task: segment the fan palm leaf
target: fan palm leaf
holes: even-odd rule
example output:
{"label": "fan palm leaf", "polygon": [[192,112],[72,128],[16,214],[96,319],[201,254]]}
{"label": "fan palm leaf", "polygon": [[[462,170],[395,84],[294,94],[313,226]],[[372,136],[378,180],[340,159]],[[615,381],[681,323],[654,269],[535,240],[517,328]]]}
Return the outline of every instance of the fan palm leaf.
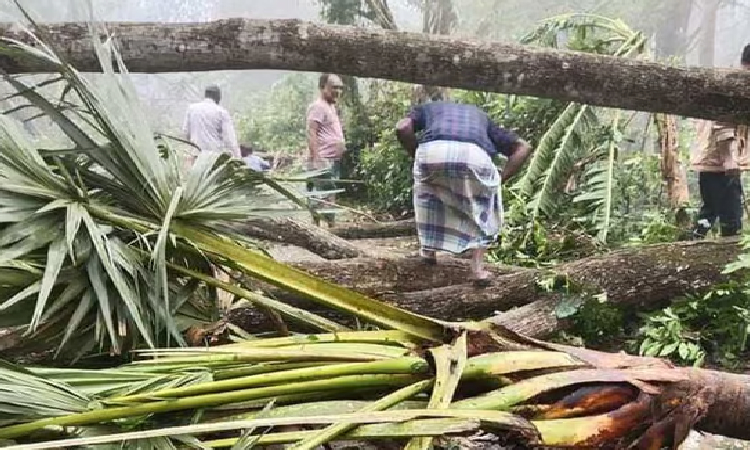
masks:
{"label": "fan palm leaf", "polygon": [[[0,72],[22,98],[52,121],[73,145],[63,153],[44,157],[7,116],[2,118],[0,141],[4,151],[0,157],[0,209],[10,212],[0,233],[0,268],[35,266],[39,274],[29,284],[15,287],[0,310],[14,312],[15,326],[26,328],[28,340],[59,338],[59,349],[72,346],[87,352],[95,348],[116,353],[142,345],[154,347],[162,343],[184,344],[178,320],[181,311],[200,302],[199,292],[185,293],[184,285],[198,274],[205,274],[201,281],[213,287],[226,287],[213,282],[213,266],[233,266],[246,274],[297,293],[382,326],[404,330],[423,339],[442,341],[446,332],[444,323],[375,302],[364,296],[280,264],[254,250],[253,244],[226,225],[266,210],[262,197],[277,203],[284,197],[300,205],[302,201],[279,183],[244,167],[242,162],[223,154],[201,152],[190,169],[182,174],[180,152],[154,139],[125,67],[111,39],[100,40],[99,36],[109,36],[102,24],[91,21],[90,29],[103,72],[95,82],[81,75],[37,37],[35,46],[8,39],[0,39],[0,52],[42,59],[60,71],[56,78],[68,103],[76,102],[78,108],[67,107],[39,92],[41,82],[31,86]],[[293,315],[325,330],[342,329],[329,322],[239,290],[239,295],[287,315]],[[30,313],[18,315],[25,303]]]}

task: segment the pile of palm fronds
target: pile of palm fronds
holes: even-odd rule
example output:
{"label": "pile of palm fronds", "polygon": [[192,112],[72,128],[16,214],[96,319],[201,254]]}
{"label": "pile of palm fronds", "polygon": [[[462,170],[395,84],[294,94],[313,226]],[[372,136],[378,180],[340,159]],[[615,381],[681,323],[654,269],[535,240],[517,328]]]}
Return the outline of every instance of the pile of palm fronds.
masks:
{"label": "pile of palm fronds", "polygon": [[[37,27],[33,46],[6,39],[0,43],[2,54],[44,60],[60,74],[34,86],[3,73],[18,97],[53,121],[69,140],[69,148],[41,150],[23,134],[13,119],[0,116],[0,277],[1,281],[0,327],[13,329],[26,343],[53,344],[61,351],[122,353],[133,350],[135,361],[113,369],[23,368],[5,363],[0,366],[0,439],[18,449],[108,446],[120,448],[241,448],[285,442],[300,450],[338,439],[407,439],[407,449],[430,449],[435,437],[470,436],[481,429],[515,444],[567,445],[635,442],[655,421],[652,403],[661,386],[682,378],[680,373],[597,362],[556,350],[506,351],[515,341],[486,323],[447,323],[408,313],[275,262],[226,226],[259,211],[264,186],[293,198],[285,189],[226,156],[203,153],[184,175],[180,155],[166,143],[158,146],[119,57],[101,24],[91,23],[94,46],[104,71],[94,82],[82,76],[44,43],[44,34]],[[220,288],[282,318],[325,333],[264,338],[240,333],[235,343],[207,348],[185,348],[182,330],[197,320],[208,320]],[[358,331],[214,277],[215,267],[223,267],[290,291],[379,327],[385,331]],[[62,101],[39,93],[55,83],[61,84]]]}

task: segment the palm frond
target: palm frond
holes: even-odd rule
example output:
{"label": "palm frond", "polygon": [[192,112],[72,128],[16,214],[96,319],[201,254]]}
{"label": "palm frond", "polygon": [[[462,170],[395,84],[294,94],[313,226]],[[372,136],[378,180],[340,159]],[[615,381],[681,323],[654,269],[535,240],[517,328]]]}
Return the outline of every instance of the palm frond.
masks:
{"label": "palm frond", "polygon": [[[270,203],[287,202],[288,208],[306,203],[288,189],[244,167],[242,162],[221,154],[201,153],[193,167],[183,177],[181,153],[155,140],[133,86],[111,39],[102,42],[97,36],[108,34],[101,24],[91,22],[92,39],[103,70],[95,84],[80,74],[34,35],[35,46],[8,39],[0,39],[0,53],[42,59],[58,69],[60,74],[48,80],[30,85],[0,71],[0,75],[17,91],[8,98],[26,100],[26,106],[49,118],[74,146],[64,152],[42,153],[9,116],[0,115],[0,225],[0,268],[35,268],[25,285],[13,286],[0,307],[6,326],[25,327],[28,341],[59,339],[58,351],[71,346],[81,349],[99,348],[116,352],[142,344],[154,346],[160,341],[183,343],[179,321],[181,307],[200,312],[198,295],[184,292],[185,278],[167,270],[167,261],[207,259],[194,249],[178,250],[171,226],[174,219],[203,229],[227,231],[223,223],[247,218]],[[130,222],[116,227],[90,212],[94,210],[112,211]],[[187,267],[212,276],[212,265],[201,263]],[[62,91],[63,102],[42,89],[53,85]],[[247,242],[242,236],[232,235],[237,240]],[[145,248],[150,259],[139,252]]]}
{"label": "palm frond", "polygon": [[25,369],[0,360],[0,412],[0,425],[5,426],[15,423],[27,422],[46,417],[57,417],[85,411],[90,407],[92,399],[82,394],[63,383],[37,376]]}

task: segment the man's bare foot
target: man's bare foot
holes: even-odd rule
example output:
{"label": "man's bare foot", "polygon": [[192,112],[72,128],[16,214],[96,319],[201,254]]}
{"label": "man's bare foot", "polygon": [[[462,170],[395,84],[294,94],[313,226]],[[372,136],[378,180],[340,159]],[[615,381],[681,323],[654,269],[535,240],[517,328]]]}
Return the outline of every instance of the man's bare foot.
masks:
{"label": "man's bare foot", "polygon": [[483,270],[482,272],[472,274],[472,282],[474,286],[480,288],[484,288],[490,286],[492,283],[491,277],[491,273]]}
{"label": "man's bare foot", "polygon": [[428,250],[420,250],[420,258],[423,263],[430,265],[437,265],[436,252]]}

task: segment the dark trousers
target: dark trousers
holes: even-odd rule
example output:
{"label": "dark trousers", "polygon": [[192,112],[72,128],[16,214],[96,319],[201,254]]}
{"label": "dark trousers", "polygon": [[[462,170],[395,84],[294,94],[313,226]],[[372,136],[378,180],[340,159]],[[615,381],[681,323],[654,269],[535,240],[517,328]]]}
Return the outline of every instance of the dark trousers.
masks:
{"label": "dark trousers", "polygon": [[703,204],[698,215],[694,231],[695,236],[701,238],[706,236],[718,217],[720,224],[721,236],[733,236],[738,234],[742,227],[743,203],[743,197],[740,173],[730,175],[724,172],[699,172],[700,193]]}

